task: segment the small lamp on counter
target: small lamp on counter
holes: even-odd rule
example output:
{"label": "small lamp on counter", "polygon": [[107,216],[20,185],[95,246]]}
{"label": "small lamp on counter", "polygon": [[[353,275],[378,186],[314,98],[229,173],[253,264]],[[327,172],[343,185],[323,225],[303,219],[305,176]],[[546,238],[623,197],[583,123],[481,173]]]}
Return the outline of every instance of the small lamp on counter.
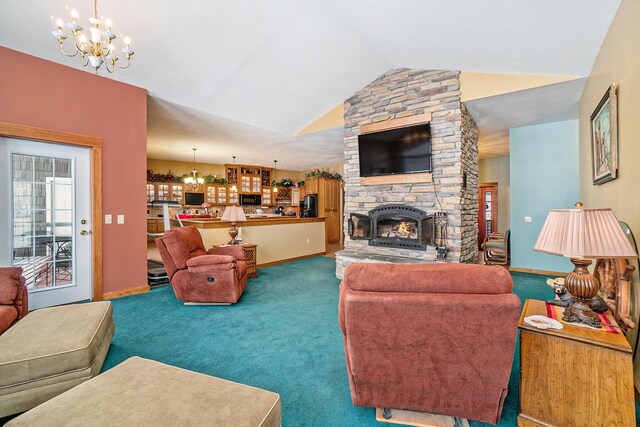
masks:
{"label": "small lamp on counter", "polygon": [[236,227],[236,222],[246,221],[246,219],[243,208],[239,206],[232,205],[226,206],[221,219],[223,221],[231,221],[231,228],[229,229],[229,233],[231,240],[227,243],[230,245],[235,245],[241,243],[235,238],[238,234],[238,230]]}
{"label": "small lamp on counter", "polygon": [[616,217],[611,209],[583,209],[583,203],[577,202],[574,209],[565,209],[551,210],[543,226],[534,248],[535,251],[568,257],[575,266],[574,270],[568,274],[565,280],[565,287],[569,294],[574,297],[574,303],[565,309],[563,320],[567,322],[576,322],[599,328],[601,323],[597,315],[591,308],[589,302],[599,293],[601,288],[599,280],[589,272],[588,268],[593,259],[604,258],[638,258],[636,252],[629,242]]}

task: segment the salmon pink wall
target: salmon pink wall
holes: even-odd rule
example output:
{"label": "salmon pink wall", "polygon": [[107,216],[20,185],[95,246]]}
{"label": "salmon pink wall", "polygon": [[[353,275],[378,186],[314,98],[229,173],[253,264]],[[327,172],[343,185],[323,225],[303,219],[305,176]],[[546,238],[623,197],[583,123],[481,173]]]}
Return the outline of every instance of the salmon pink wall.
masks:
{"label": "salmon pink wall", "polygon": [[[103,225],[103,287],[105,293],[145,286],[147,282],[146,277],[146,141],[147,95],[146,90],[65,66],[5,48],[0,46],[0,121],[38,127],[51,130],[82,134],[103,138],[103,214],[113,214],[113,225]],[[125,222],[122,226],[115,223],[118,214],[125,215]]]}

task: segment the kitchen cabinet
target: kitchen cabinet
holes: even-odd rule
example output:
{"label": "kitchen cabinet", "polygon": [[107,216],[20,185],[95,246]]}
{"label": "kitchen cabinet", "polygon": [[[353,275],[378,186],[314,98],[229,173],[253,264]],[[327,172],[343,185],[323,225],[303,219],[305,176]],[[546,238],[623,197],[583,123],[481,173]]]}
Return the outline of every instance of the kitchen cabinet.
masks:
{"label": "kitchen cabinet", "polygon": [[272,181],[272,169],[270,168],[261,168],[262,187],[271,187]]}
{"label": "kitchen cabinet", "polygon": [[274,206],[275,204],[275,198],[273,195],[273,191],[271,187],[267,187],[262,189],[262,206]]}
{"label": "kitchen cabinet", "polygon": [[238,184],[238,179],[239,165],[231,164],[225,164],[226,178],[228,180],[229,184]]}
{"label": "kitchen cabinet", "polygon": [[219,206],[228,204],[228,200],[227,196],[228,192],[227,186],[219,185],[209,185],[206,187],[205,198],[206,202],[210,204]]}
{"label": "kitchen cabinet", "polygon": [[300,206],[301,199],[301,195],[302,193],[301,188],[292,188],[291,191],[291,206],[297,207]]}
{"label": "kitchen cabinet", "polygon": [[183,204],[184,196],[184,185],[180,183],[147,182],[147,202],[149,203],[155,200],[162,201],[173,201],[180,204]]}
{"label": "kitchen cabinet", "polygon": [[319,178],[305,183],[307,193],[311,193],[308,186],[310,183],[317,188],[318,202],[318,217],[325,217],[326,237],[327,243],[338,243],[341,241],[342,229],[341,211],[342,201],[342,185],[339,180]]}
{"label": "kitchen cabinet", "polygon": [[318,194],[319,187],[319,183],[320,179],[307,179],[305,182],[305,188],[306,194]]}
{"label": "kitchen cabinet", "polygon": [[239,193],[236,187],[235,191],[232,185],[231,187],[228,187],[228,204],[231,205],[238,205],[239,203]]}
{"label": "kitchen cabinet", "polygon": [[147,203],[150,203],[155,200],[155,184],[153,183],[147,183],[146,187],[147,197]]}

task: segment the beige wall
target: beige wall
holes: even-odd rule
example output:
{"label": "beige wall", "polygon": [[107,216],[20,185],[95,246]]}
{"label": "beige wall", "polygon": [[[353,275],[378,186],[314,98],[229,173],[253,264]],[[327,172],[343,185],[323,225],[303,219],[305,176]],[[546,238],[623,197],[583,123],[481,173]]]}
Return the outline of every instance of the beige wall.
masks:
{"label": "beige wall", "polygon": [[[324,253],[326,249],[325,242],[325,222],[308,222],[293,224],[285,224],[241,227],[242,239],[246,242],[257,244],[257,261],[258,265],[295,258]],[[205,247],[225,243],[229,240],[228,228],[208,228],[199,230],[202,236]]]}
{"label": "beige wall", "polygon": [[337,163],[323,166],[315,167],[314,168],[303,171],[302,174],[303,177],[309,172],[316,169],[325,170],[331,173],[338,173],[343,176],[344,176],[344,162],[339,162],[341,163]]}
{"label": "beige wall", "polygon": [[[147,159],[147,169],[151,169],[156,173],[166,173],[170,170],[174,176],[181,176],[192,172],[193,166],[193,162],[172,161],[168,160]],[[200,163],[196,163],[196,168],[200,176],[211,174],[220,177],[224,177],[224,165]],[[279,181],[284,178],[291,179],[295,181],[299,181],[304,179],[304,172],[277,169],[276,179]]]}
{"label": "beige wall", "polygon": [[503,232],[510,228],[510,213],[509,209],[510,205],[510,160],[509,156],[498,157],[480,160],[478,165],[479,175],[479,183],[498,182],[498,231]]}
{"label": "beige wall", "polygon": [[[611,207],[619,219],[627,222],[635,235],[636,239],[640,240],[640,197],[636,195],[640,176],[640,127],[638,123],[640,115],[640,56],[637,51],[640,44],[640,3],[636,0],[623,0],[611,26],[589,77],[580,102],[580,196],[586,207]],[[607,89],[612,84],[617,84],[618,100],[619,170],[619,175],[617,179],[598,186],[592,185],[590,141],[590,116]],[[636,388],[640,388],[640,358],[636,358],[635,373]],[[637,328],[630,336],[632,342],[636,342]],[[637,301],[632,312],[638,313],[640,305]],[[635,274],[636,283],[634,289],[639,285],[637,270]],[[639,301],[638,295],[633,300]]]}

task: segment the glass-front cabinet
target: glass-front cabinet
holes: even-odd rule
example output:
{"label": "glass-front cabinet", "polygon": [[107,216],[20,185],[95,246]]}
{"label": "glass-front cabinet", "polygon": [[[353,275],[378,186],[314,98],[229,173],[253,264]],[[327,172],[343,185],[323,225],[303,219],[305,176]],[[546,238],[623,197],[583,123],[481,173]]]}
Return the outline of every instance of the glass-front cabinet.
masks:
{"label": "glass-front cabinet", "polygon": [[216,204],[221,205],[226,205],[227,203],[227,187],[223,186],[217,186],[216,189]]}
{"label": "glass-front cabinet", "polygon": [[207,203],[214,205],[218,202],[217,201],[216,187],[210,185],[206,187],[206,190],[205,199]]}
{"label": "glass-front cabinet", "polygon": [[156,184],[157,191],[156,192],[157,195],[156,200],[164,201],[168,201],[169,200],[169,196],[170,188],[169,184]]}
{"label": "glass-front cabinet", "polygon": [[170,200],[177,203],[182,204],[183,202],[184,191],[184,187],[183,184],[172,184],[171,187],[171,193]]}
{"label": "glass-front cabinet", "polygon": [[263,188],[262,191],[262,206],[269,206],[273,205],[272,191],[270,186],[267,188]]}
{"label": "glass-front cabinet", "polygon": [[146,187],[147,197],[147,203],[150,203],[155,200],[155,184],[151,183],[148,183]]}
{"label": "glass-front cabinet", "polygon": [[255,176],[251,177],[251,192],[254,193],[260,193],[261,191],[261,177],[259,176]]}
{"label": "glass-front cabinet", "polygon": [[237,189],[235,191],[231,186],[228,190],[228,203],[232,205],[234,204],[238,204],[239,202],[239,197]]}
{"label": "glass-front cabinet", "polygon": [[240,191],[244,193],[250,193],[252,188],[251,183],[251,177],[247,176],[241,176],[240,187]]}

